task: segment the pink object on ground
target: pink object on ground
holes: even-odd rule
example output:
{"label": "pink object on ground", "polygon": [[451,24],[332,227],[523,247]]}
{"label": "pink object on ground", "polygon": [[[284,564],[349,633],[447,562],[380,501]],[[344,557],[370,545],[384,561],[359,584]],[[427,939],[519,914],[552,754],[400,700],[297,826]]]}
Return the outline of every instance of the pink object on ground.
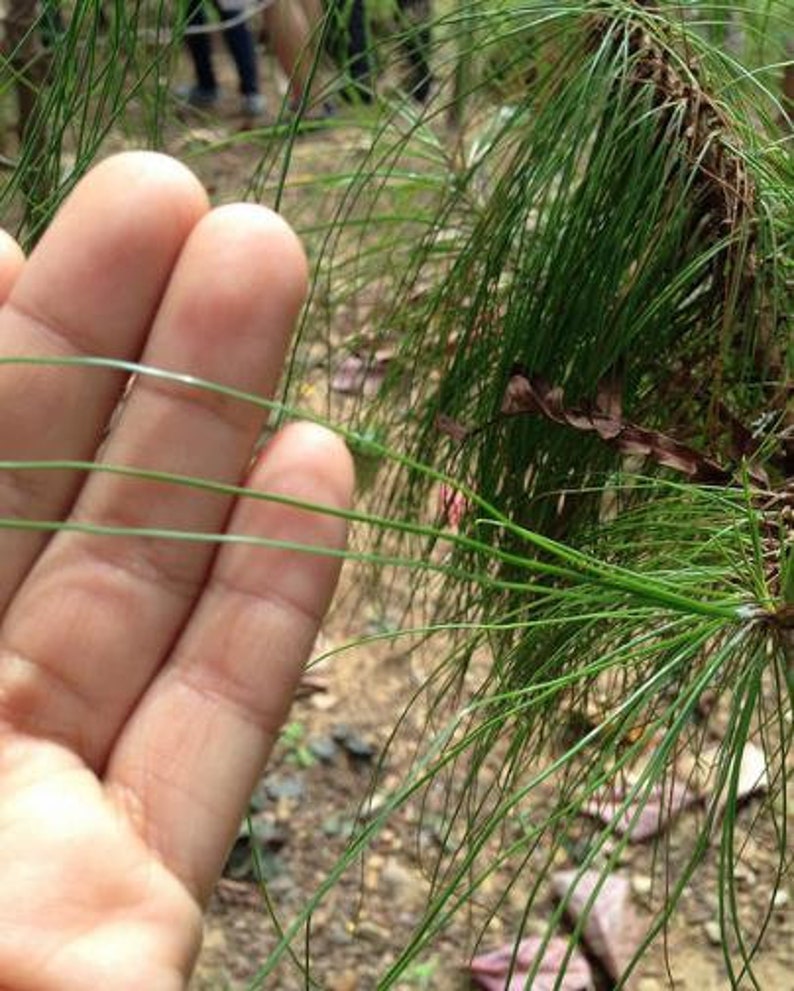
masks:
{"label": "pink object on ground", "polygon": [[[568,954],[570,944],[568,940],[556,936],[551,938],[543,949],[540,965],[530,984],[527,978],[541,950],[543,942],[542,937],[529,937],[522,940],[516,949],[515,944],[507,944],[498,949],[474,958],[468,968],[474,983],[486,991],[592,991],[593,987],[592,975],[588,962],[576,947]],[[566,969],[560,982],[563,965]]]}
{"label": "pink object on ground", "polygon": [[351,354],[341,362],[335,372],[331,381],[331,389],[339,393],[350,395],[373,395],[377,392],[385,377],[392,355],[390,351],[383,350],[367,357],[363,357],[357,354]]}
{"label": "pink object on ground", "polygon": [[438,512],[445,524],[453,529],[458,530],[462,521],[469,511],[470,507],[468,500],[460,491],[445,483],[440,483],[437,500],[438,504]]}
{"label": "pink object on ground", "polygon": [[627,836],[630,842],[635,843],[657,836],[680,811],[698,802],[701,798],[685,784],[675,779],[655,785],[648,794],[643,788],[625,810],[621,811],[628,789],[612,786],[600,790],[596,797],[590,800],[584,808],[585,814],[598,819],[605,824],[612,826],[616,835]]}
{"label": "pink object on ground", "polygon": [[630,896],[630,884],[627,878],[615,874],[607,875],[601,884],[602,875],[596,870],[585,871],[577,880],[578,870],[556,872],[552,878],[552,886],[556,896],[561,900],[567,898],[566,912],[574,925],[582,924],[582,936],[590,952],[600,963],[613,980],[619,981],[641,944],[646,929],[636,912]]}

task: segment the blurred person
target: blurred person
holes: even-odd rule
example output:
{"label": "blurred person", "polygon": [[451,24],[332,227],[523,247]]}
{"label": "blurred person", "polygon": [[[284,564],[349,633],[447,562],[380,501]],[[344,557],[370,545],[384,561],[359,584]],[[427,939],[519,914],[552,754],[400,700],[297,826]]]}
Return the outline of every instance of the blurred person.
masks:
{"label": "blurred person", "polygon": [[[331,20],[327,34],[327,46],[333,58],[349,74],[349,85],[342,90],[347,99],[370,103],[374,97],[374,72],[365,0],[327,0],[325,9]],[[426,102],[433,82],[429,62],[431,39],[430,21],[431,17],[430,0],[394,0],[398,27],[401,33],[401,46],[408,63],[406,89],[417,102]],[[301,0],[308,13],[309,23],[318,24],[324,15],[322,0]]]}
{"label": "blurred person", "polygon": [[430,66],[431,34],[431,9],[430,0],[397,0],[398,9],[403,18],[405,32],[402,43],[409,67],[406,87],[411,96],[419,103],[425,103],[430,95],[433,79]]}
{"label": "blurred person", "polygon": [[[374,73],[365,0],[285,0],[276,0],[265,9],[263,20],[266,34],[281,68],[289,81],[289,105],[293,112],[301,107],[310,108],[309,114],[326,115],[330,112],[329,103],[318,103],[315,95],[321,87],[322,75],[316,68],[317,45],[322,36],[329,55],[345,72],[347,77],[340,90],[342,97],[349,102],[371,103],[374,98]],[[402,47],[408,63],[406,89],[419,102],[427,101],[432,82],[429,57],[431,39],[429,0],[395,0],[402,37]]]}
{"label": "blurred person", "polygon": [[299,0],[274,0],[263,11],[263,21],[268,41],[288,84],[288,107],[293,114],[301,110],[306,113],[324,116],[330,113],[330,105],[316,102],[314,96],[321,84],[316,65],[318,54],[316,49],[320,22],[318,14],[322,9],[311,3],[303,3]]}
{"label": "blurred person", "polygon": [[[350,85],[343,89],[343,94],[349,100],[358,100],[364,103],[369,103],[374,99],[373,80],[373,67],[370,51],[368,27],[364,0],[328,0],[328,16],[332,19],[328,35],[328,46],[333,58],[344,67],[350,78]],[[318,19],[322,16],[321,0],[303,0],[319,10]]]}
{"label": "blurred person", "polygon": [[[253,36],[244,15],[248,5],[247,0],[212,0],[222,22],[231,22],[222,32],[224,40],[234,62],[239,81],[240,103],[241,112],[248,117],[258,117],[264,114],[265,103],[260,91],[259,73]],[[182,88],[178,94],[192,106],[203,109],[213,107],[219,101],[220,91],[212,61],[212,41],[210,33],[200,30],[193,32],[191,28],[204,29],[208,23],[204,7],[204,0],[187,0],[185,42],[192,60],[196,79],[195,85]]]}

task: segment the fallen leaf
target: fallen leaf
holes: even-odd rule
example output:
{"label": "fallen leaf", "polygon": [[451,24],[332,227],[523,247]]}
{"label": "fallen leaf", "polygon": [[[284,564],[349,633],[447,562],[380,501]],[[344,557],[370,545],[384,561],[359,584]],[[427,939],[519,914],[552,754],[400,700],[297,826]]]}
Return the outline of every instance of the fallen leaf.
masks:
{"label": "fallen leaf", "polygon": [[[517,944],[507,944],[493,951],[475,957],[468,966],[473,983],[488,991],[591,991],[594,987],[592,973],[586,959],[577,948],[570,950],[570,940],[554,936],[543,946],[544,940],[540,937],[528,937]],[[540,953],[542,954],[539,967],[531,983],[527,983],[528,976]],[[564,977],[560,978],[564,966]]]}
{"label": "fallen leaf", "polygon": [[457,443],[461,443],[471,434],[471,429],[444,413],[438,413],[436,416],[436,428],[443,434],[448,436]]}
{"label": "fallen leaf", "polygon": [[[766,757],[762,748],[748,741],[741,755],[736,792],[736,802],[742,802],[758,794],[767,792],[769,781]],[[714,793],[719,776],[718,771],[722,752],[720,746],[714,746],[701,752],[698,756],[691,778],[696,784],[702,797],[708,800]],[[714,818],[714,830],[720,824],[728,803],[728,788],[724,787],[718,797]]]}
{"label": "fallen leaf", "polygon": [[[705,800],[713,794],[717,781],[720,763],[726,757],[720,744],[705,748],[684,761],[679,758],[677,768],[687,770],[687,779]],[[741,801],[767,790],[769,783],[766,756],[762,748],[751,742],[747,742],[741,756],[737,784],[737,800]]]}
{"label": "fallen leaf", "polygon": [[610,372],[601,378],[597,385],[596,404],[596,409],[613,420],[621,421],[622,414],[623,376],[614,367]]}

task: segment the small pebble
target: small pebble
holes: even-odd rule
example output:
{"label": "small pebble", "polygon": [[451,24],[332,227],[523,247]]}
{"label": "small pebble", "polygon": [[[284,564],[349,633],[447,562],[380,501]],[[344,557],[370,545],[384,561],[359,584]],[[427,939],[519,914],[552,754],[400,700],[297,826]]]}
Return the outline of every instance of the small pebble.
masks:
{"label": "small pebble", "polygon": [[285,872],[282,872],[270,879],[268,885],[268,889],[271,894],[283,896],[293,893],[296,889],[296,885],[293,879]]}
{"label": "small pebble", "polygon": [[388,930],[374,922],[366,919],[360,921],[356,927],[355,932],[355,936],[370,942],[388,944],[390,934]]}
{"label": "small pebble", "polygon": [[720,923],[716,920],[709,920],[704,925],[704,932],[709,942],[714,946],[720,946],[722,943],[722,935]]}
{"label": "small pebble", "polygon": [[253,816],[251,822],[251,829],[253,836],[260,845],[274,851],[283,847],[288,841],[288,833],[284,827],[272,820],[268,813]]}
{"label": "small pebble", "polygon": [[320,761],[324,763],[332,763],[338,752],[338,747],[334,740],[327,736],[316,736],[309,739],[307,745],[310,752]]}
{"label": "small pebble", "polygon": [[249,809],[255,813],[260,812],[270,805],[264,781],[260,781],[257,785],[249,801]]}
{"label": "small pebble", "polygon": [[752,888],[756,882],[756,874],[750,867],[743,863],[738,863],[734,870],[734,878],[736,882],[748,888]]}
{"label": "small pebble", "polygon": [[321,711],[328,711],[337,705],[339,701],[337,697],[329,692],[323,693],[315,693],[309,696],[308,703],[315,709]]}
{"label": "small pebble", "polygon": [[346,724],[339,724],[332,729],[332,738],[338,744],[352,757],[358,760],[367,761],[371,760],[376,752],[376,748],[362,737],[350,726]]}
{"label": "small pebble", "polygon": [[353,936],[344,926],[338,923],[334,923],[326,930],[329,941],[333,944],[339,946],[348,946],[353,940]]}
{"label": "small pebble", "polygon": [[273,774],[266,777],[264,781],[264,787],[267,795],[272,799],[300,799],[303,795],[305,790],[303,781],[298,776],[286,775],[282,776]]}
{"label": "small pebble", "polygon": [[352,971],[348,970],[331,979],[331,983],[329,987],[329,991],[356,991],[359,987],[359,983],[357,975]]}
{"label": "small pebble", "polygon": [[366,821],[377,815],[383,808],[386,804],[388,795],[379,792],[375,792],[365,798],[358,812],[358,817],[360,821]]}

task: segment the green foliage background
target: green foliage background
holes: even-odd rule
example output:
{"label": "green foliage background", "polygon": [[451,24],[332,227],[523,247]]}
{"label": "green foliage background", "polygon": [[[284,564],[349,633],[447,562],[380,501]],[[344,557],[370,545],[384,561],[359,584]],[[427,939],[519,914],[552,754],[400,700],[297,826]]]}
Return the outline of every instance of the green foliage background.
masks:
{"label": "green foliage background", "polygon": [[[739,816],[740,757],[751,739],[764,747],[772,788],[749,829],[771,822],[785,876],[794,622],[794,406],[791,387],[794,206],[790,113],[782,88],[793,39],[789,0],[756,0],[743,4],[460,0],[437,4],[433,26],[434,96],[419,107],[399,88],[400,33],[385,2],[373,8],[372,34],[381,81],[375,107],[346,107],[326,127],[339,156],[308,179],[299,168],[302,122],[283,118],[273,127],[182,145],[198,169],[229,147],[245,145],[252,166],[239,195],[288,203],[313,255],[313,291],[273,421],[294,415],[317,355],[338,355],[341,338],[365,362],[383,347],[391,358],[378,396],[351,402],[334,422],[375,481],[354,513],[351,557],[372,569],[382,588],[408,571],[421,626],[388,635],[425,638],[442,633],[446,654],[426,692],[438,719],[403,786],[352,840],[345,858],[262,966],[263,983],[326,893],[400,806],[451,770],[467,785],[468,799],[448,807],[452,853],[438,870],[428,911],[379,984],[389,988],[469,902],[489,873],[571,845],[571,825],[594,797],[620,785],[622,810],[634,818],[670,782],[684,755],[702,755],[710,738],[700,710],[706,695],[727,713],[698,834],[648,932],[653,938],[719,836],[719,899],[727,972],[736,987],[748,982],[772,905],[750,924],[739,919],[733,869],[748,827]],[[42,55],[34,19],[10,38],[0,79],[0,106],[8,123],[20,84],[34,100],[18,143],[7,122],[0,209],[28,245],[33,244],[64,196],[97,158],[119,145],[172,146],[176,127],[169,87],[181,40],[180,20],[164,2],[106,4],[106,27],[96,1],[70,5],[66,34]],[[578,862],[608,877],[627,841],[607,825]],[[549,781],[555,784],[555,806],[527,818],[524,800]],[[460,529],[447,526],[439,487],[466,500]],[[505,823],[521,825],[494,859],[491,849]],[[488,674],[472,687],[466,674],[485,655]],[[529,889],[527,914],[541,888]]]}

